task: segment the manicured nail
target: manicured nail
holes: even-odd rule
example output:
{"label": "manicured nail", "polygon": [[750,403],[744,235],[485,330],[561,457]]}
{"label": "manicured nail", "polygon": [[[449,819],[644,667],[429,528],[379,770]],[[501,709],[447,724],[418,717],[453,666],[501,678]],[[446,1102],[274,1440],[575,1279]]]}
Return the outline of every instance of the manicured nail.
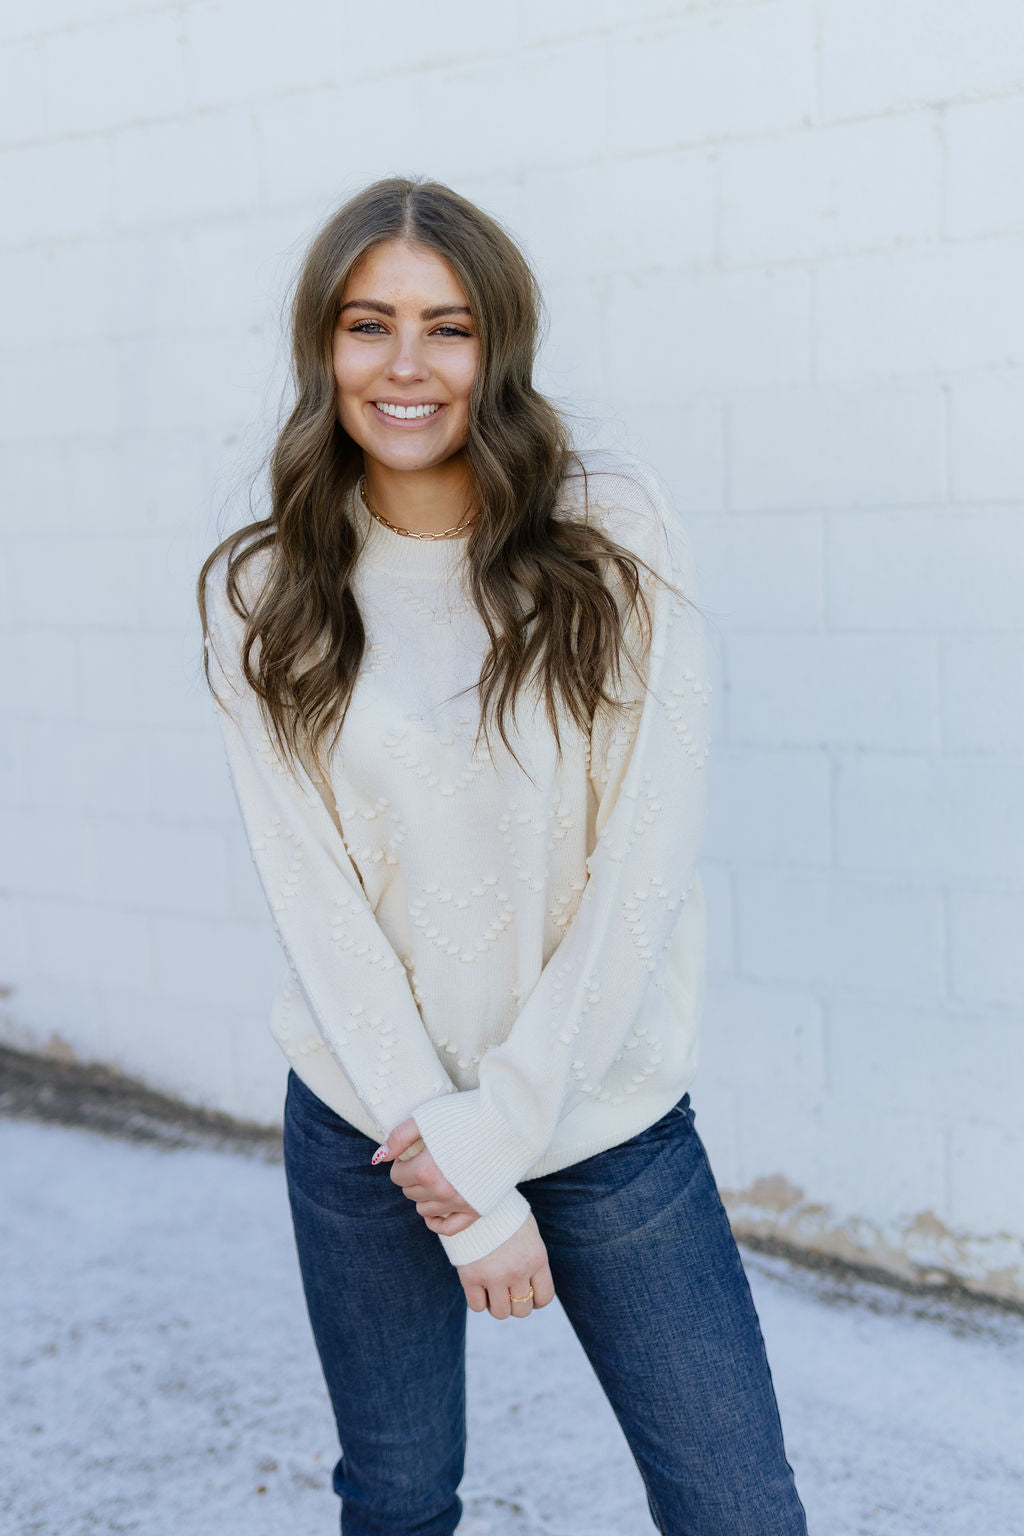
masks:
{"label": "manicured nail", "polygon": [[375,1165],[390,1155],[390,1149],[386,1143],[378,1147],[371,1159],[371,1165]]}

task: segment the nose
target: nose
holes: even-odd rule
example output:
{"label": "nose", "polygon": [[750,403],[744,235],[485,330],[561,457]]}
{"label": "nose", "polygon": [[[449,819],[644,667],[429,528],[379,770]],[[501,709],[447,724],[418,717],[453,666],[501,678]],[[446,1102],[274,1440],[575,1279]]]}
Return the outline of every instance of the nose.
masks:
{"label": "nose", "polygon": [[399,382],[407,383],[424,379],[428,371],[419,337],[415,334],[398,331],[396,335],[395,344],[390,356],[387,371],[389,377]]}

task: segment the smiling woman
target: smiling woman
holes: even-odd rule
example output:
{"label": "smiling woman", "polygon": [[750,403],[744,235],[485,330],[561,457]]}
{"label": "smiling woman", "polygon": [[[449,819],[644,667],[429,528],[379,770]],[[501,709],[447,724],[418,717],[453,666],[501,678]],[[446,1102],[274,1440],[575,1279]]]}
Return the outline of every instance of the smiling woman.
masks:
{"label": "smiling woman", "polygon": [[292,310],[295,403],[273,449],[269,516],[227,537],[202,566],[198,592],[210,684],[249,845],[289,967],[270,1025],[290,1065],[284,1111],[285,1171],[306,1301],[341,1440],[334,1476],[344,1536],[452,1536],[465,1450],[465,1309],[525,1320],[558,1295],[633,1448],[658,1530],[676,1536],[806,1536],[752,1295],[690,1107],[703,998],[705,914],[698,860],[706,803],[710,686],[689,541],[657,474],[608,452],[573,453],[564,419],[533,386],[540,294],[520,249],[495,220],[441,184],[394,178],[369,186],[328,220],[305,256]]}

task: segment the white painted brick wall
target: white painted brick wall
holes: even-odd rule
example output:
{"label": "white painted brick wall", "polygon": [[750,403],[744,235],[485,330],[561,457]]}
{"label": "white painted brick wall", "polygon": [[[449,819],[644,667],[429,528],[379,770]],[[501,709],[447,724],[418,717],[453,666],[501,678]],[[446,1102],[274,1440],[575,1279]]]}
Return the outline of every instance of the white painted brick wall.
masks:
{"label": "white painted brick wall", "polygon": [[711,920],[705,1038],[694,1104],[722,1186],[737,1196],[777,1174],[851,1230],[931,1214],[964,1238],[1024,1240],[1019,1104],[1024,1096],[1024,453],[1024,9],[1013,0],[521,0],[506,7],[394,0],[384,48],[330,0],[10,0],[0,16],[0,418],[4,494],[0,516],[0,848],[0,962],[7,1038],[44,1048],[52,1036],[196,1100],[269,1120],[278,1113],[284,1066],[264,1023],[283,966],[244,838],[203,681],[192,592],[200,559],[242,512],[286,377],[282,308],[304,244],[327,212],[369,178],[420,171],[448,180],[507,222],[537,265],[550,315],[541,384],[584,411],[583,434],[652,459],[688,519],[710,631],[715,742],[704,876]]}

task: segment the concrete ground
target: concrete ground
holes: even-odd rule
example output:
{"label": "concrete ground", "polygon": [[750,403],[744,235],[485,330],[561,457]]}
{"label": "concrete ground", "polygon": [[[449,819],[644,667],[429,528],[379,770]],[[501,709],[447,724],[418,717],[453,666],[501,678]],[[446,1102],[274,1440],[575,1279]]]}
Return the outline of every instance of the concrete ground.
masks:
{"label": "concrete ground", "polygon": [[[73,1069],[39,1072],[0,1052],[0,1285],[4,1315],[0,1357],[1,1530],[25,1536],[128,1532],[156,1536],[325,1536],[339,1527],[329,1473],[337,1452],[331,1415],[304,1311],[276,1139],[187,1111],[175,1122],[157,1096],[119,1097],[115,1080],[85,1087]],[[781,1405],[788,1452],[815,1536],[1024,1536],[1024,1316],[980,1302],[916,1295],[743,1249]],[[463,1536],[641,1536],[652,1531],[638,1474],[590,1369],[557,1303],[520,1324],[469,1316],[470,1445],[464,1493]]]}

